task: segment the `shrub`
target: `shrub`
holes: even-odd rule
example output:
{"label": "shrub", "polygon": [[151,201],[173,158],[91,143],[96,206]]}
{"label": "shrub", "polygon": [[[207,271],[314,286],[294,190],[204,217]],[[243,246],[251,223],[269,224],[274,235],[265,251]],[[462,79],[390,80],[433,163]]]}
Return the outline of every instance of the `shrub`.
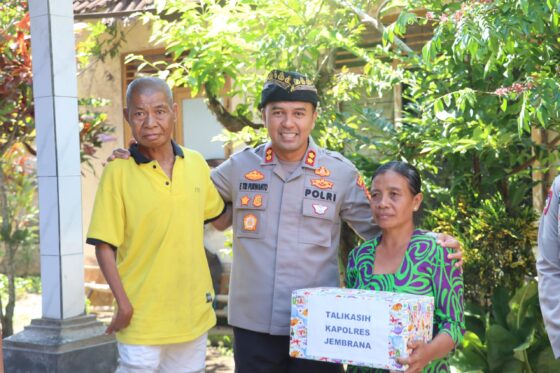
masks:
{"label": "shrub", "polygon": [[532,249],[532,244],[536,239],[536,231],[531,222],[535,221],[536,215],[531,207],[520,207],[514,216],[508,212],[499,194],[492,197],[474,204],[455,199],[431,211],[427,217],[424,226],[437,231],[451,234],[461,241],[465,259],[464,270],[465,298],[478,304],[485,308],[489,307],[492,294],[496,284],[500,284],[508,291],[513,291],[523,284],[525,277],[535,277],[535,261]]}
{"label": "shrub", "polygon": [[501,286],[495,289],[492,299],[493,306],[490,311],[486,311],[474,304],[468,304],[466,312],[467,331],[463,342],[452,359],[453,366],[464,372],[472,371],[493,373],[504,372],[520,373],[527,372],[550,373],[560,371],[560,361],[555,360],[552,351],[544,326],[539,306],[536,281],[531,279],[514,292],[508,292]]}

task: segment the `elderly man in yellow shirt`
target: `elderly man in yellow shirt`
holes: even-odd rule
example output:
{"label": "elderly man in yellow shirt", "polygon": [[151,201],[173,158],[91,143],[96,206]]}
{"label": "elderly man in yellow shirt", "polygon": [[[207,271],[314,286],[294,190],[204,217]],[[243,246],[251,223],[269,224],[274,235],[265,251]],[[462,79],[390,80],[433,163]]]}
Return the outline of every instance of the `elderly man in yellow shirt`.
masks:
{"label": "elderly man in yellow shirt", "polygon": [[210,179],[210,170],[202,156],[196,152],[177,145],[171,138],[177,115],[177,106],[173,101],[171,91],[165,82],[156,78],[138,78],[130,84],[127,91],[127,104],[124,115],[137,142],[130,148],[131,158],[115,160],[105,168],[99,186],[86,242],[96,246],[96,254],[101,269],[116,299],[117,311],[106,332],[116,332],[119,352],[119,372],[200,372],[204,371],[207,331],[217,322],[212,306],[214,292],[203,245],[203,224],[224,215],[225,205]]}

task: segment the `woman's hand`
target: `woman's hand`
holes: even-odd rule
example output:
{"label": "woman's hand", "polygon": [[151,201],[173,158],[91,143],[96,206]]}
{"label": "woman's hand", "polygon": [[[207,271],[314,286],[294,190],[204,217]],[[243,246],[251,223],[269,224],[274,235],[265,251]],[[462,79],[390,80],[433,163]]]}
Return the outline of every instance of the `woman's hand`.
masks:
{"label": "woman's hand", "polygon": [[403,365],[408,365],[408,369],[404,373],[417,373],[422,372],[425,366],[429,364],[432,359],[432,353],[429,344],[423,341],[409,341],[407,345],[408,348],[412,349],[411,354],[406,358],[397,358],[396,361]]}

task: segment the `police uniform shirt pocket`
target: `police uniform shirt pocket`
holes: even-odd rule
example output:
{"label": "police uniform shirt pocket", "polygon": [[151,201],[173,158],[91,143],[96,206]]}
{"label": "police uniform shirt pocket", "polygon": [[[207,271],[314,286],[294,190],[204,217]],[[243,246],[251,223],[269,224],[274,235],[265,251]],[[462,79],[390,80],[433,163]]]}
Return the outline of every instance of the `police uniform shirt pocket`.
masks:
{"label": "police uniform shirt pocket", "polygon": [[312,244],[327,247],[331,247],[331,238],[336,211],[336,204],[334,203],[320,200],[308,199],[303,200],[301,223],[298,230],[298,242]]}
{"label": "police uniform shirt pocket", "polygon": [[260,238],[264,236],[265,212],[267,202],[266,193],[246,193],[240,192],[237,197],[235,204],[236,232],[238,237],[245,237]]}

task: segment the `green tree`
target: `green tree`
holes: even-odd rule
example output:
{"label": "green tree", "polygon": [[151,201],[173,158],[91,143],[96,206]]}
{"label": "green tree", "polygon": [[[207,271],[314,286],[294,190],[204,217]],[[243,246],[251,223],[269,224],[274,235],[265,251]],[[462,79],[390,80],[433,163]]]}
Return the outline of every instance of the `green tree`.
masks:
{"label": "green tree", "polygon": [[435,22],[434,36],[423,49],[422,61],[405,74],[405,96],[407,100],[405,124],[395,132],[399,140],[396,155],[412,161],[432,175],[428,185],[432,199],[429,227],[444,227],[462,240],[466,248],[467,263],[465,269],[468,297],[488,308],[494,285],[501,283],[511,292],[523,282],[523,276],[535,276],[532,248],[535,241],[534,215],[531,192],[533,185],[532,174],[535,169],[546,170],[557,163],[557,153],[552,151],[557,147],[560,137],[550,136],[541,143],[531,138],[531,130],[549,129],[557,131],[559,126],[560,83],[559,79],[560,47],[558,40],[559,2],[498,0],[455,3],[424,1],[421,5],[427,9],[426,18],[418,22]]}

